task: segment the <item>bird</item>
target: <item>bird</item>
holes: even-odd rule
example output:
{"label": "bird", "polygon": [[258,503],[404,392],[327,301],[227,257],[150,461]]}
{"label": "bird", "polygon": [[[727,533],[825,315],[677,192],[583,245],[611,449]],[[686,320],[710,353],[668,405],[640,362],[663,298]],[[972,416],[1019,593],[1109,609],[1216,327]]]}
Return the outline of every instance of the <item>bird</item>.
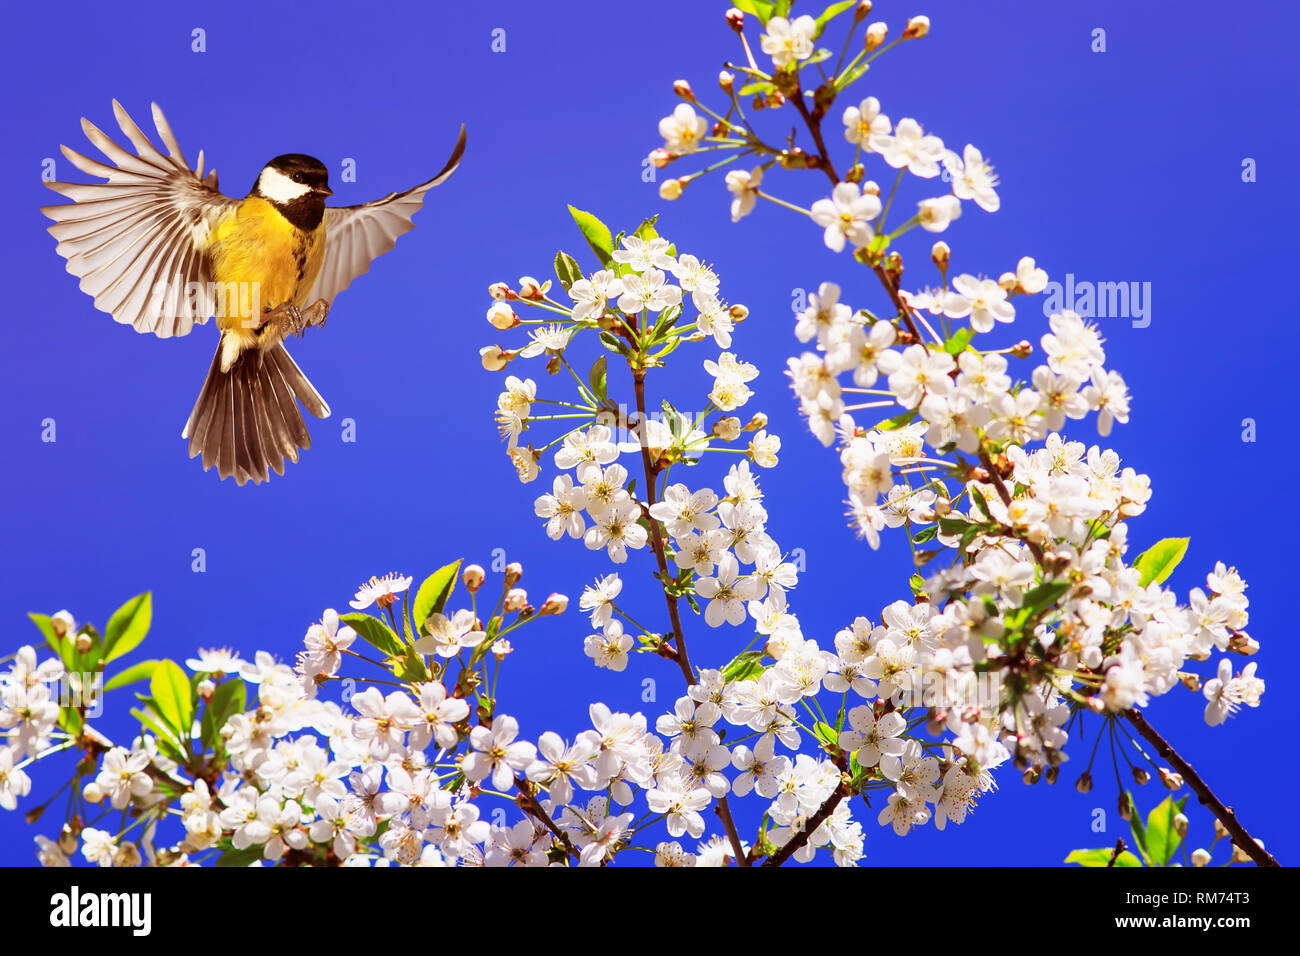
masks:
{"label": "bird", "polygon": [[134,155],[84,117],[81,123],[86,138],[108,160],[106,164],[62,145],[61,152],[79,171],[106,181],[90,184],[49,181],[45,185],[72,202],[42,207],[59,254],[99,310],[140,332],[163,338],[185,335],[215,315],[219,338],[212,363],[182,433],[191,459],[201,455],[204,472],[215,466],[221,480],[233,476],[237,485],[263,483],[311,445],[299,402],[316,418],[328,418],[330,408],[285,348],[285,339],[324,324],[334,299],[409,230],[429,190],[447,180],[460,164],[467,140],[464,124],[447,163],[434,177],[410,189],[357,206],[329,207],[328,169],[320,160],[302,153],[281,154],[264,165],[245,198],[231,198],[220,192],[215,168],[205,174],[203,151],[191,169],[160,106],[151,104],[153,122],[166,154],[156,147],[116,99],[113,114]]}

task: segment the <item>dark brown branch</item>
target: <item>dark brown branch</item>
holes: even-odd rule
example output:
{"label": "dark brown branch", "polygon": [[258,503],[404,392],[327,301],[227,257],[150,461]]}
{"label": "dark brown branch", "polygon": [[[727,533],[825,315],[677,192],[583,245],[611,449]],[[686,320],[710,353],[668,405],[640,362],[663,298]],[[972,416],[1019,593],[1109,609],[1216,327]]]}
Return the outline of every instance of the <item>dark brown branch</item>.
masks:
{"label": "dark brown branch", "polygon": [[526,812],[542,823],[554,836],[562,848],[576,859],[580,859],[580,854],[572,844],[567,834],[560,830],[553,820],[536,799],[532,792],[532,783],[523,777],[517,777],[515,782],[518,792],[515,802]]}
{"label": "dark brown branch", "polygon": [[774,854],[764,861],[763,866],[780,866],[791,856],[805,845],[812,835],[831,814],[847,793],[842,781],[816,812],[805,821],[804,827]]}
{"label": "dark brown branch", "polygon": [[1181,776],[1197,796],[1200,803],[1208,808],[1222,824],[1232,838],[1234,844],[1249,856],[1259,866],[1275,867],[1280,866],[1277,860],[1254,840],[1231,808],[1224,805],[1194,769],[1147,721],[1139,709],[1132,708],[1123,712],[1124,716],[1155,749]]}

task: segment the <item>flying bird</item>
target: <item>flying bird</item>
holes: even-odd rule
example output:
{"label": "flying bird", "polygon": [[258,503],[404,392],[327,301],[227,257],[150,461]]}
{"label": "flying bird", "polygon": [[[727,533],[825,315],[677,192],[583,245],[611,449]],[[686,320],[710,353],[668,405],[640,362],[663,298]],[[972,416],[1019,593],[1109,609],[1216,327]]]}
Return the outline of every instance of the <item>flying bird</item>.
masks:
{"label": "flying bird", "polygon": [[284,339],[323,324],[335,298],[410,229],[428,191],[450,177],[460,162],[467,141],[463,124],[449,160],[435,177],[406,191],[357,206],[327,208],[328,170],[317,158],[295,152],[275,157],[263,167],[246,197],[235,199],[220,193],[215,169],[205,174],[203,152],[192,170],[159,106],[152,104],[152,118],[167,155],[160,152],[115,99],[112,112],[135,155],[83,118],[82,131],[112,166],[62,146],[62,153],[79,171],[106,180],[105,184],[46,183],[72,203],[43,207],[59,252],[97,308],[138,331],[164,338],[184,335],[214,315],[220,336],[212,364],[184,429],[191,459],[201,454],[204,471],[215,465],[222,480],[233,475],[238,485],[265,481],[311,444],[298,401],[317,418],[327,418],[331,409],[285,349]]}

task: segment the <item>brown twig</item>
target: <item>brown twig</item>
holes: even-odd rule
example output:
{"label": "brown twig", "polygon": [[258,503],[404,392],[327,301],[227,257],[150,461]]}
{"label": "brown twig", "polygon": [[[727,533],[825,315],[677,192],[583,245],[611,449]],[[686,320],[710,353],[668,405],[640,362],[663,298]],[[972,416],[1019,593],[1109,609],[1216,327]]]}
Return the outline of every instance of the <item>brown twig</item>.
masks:
{"label": "brown twig", "polygon": [[1116,842],[1115,846],[1106,865],[1108,867],[1114,867],[1118,859],[1125,849],[1125,841],[1120,837]]}
{"label": "brown twig", "polygon": [[1149,724],[1139,709],[1132,708],[1123,712],[1124,716],[1155,749],[1182,777],[1197,796],[1200,803],[1208,808],[1221,823],[1233,839],[1233,843],[1249,856],[1259,866],[1276,867],[1280,865],[1276,859],[1254,840],[1230,807],[1225,806],[1188,762]]}
{"label": "brown twig", "polygon": [[580,858],[580,854],[572,844],[567,834],[560,830],[553,820],[536,799],[532,792],[532,786],[529,780],[522,777],[517,777],[515,782],[518,791],[518,795],[515,802],[528,814],[541,822],[555,837],[562,848],[576,859]]}
{"label": "brown twig", "polygon": [[805,821],[804,827],[774,854],[764,861],[763,866],[780,866],[791,856],[806,844],[812,835],[831,814],[848,792],[842,781],[814,814]]}
{"label": "brown twig", "polygon": [[[690,663],[680,617],[678,599],[666,591],[668,572],[662,525],[646,512],[650,526],[649,537],[665,590],[664,595],[673,631],[673,640],[676,653],[675,657],[688,688],[696,683],[694,671]],[[640,443],[646,489],[647,509],[656,503],[655,483],[658,471],[651,459],[647,442],[648,430],[646,426],[645,373],[644,369],[634,369],[633,374],[635,399],[642,436]],[[739,865],[746,866],[752,865],[745,853],[725,796],[717,800],[716,809]]]}

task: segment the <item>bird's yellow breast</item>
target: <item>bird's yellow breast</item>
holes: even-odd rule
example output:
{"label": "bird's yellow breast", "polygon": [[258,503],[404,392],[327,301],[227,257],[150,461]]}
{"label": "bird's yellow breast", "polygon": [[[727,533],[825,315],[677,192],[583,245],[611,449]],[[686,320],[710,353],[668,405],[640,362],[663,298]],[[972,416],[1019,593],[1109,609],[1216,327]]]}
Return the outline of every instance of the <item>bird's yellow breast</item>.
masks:
{"label": "bird's yellow breast", "polygon": [[325,225],[323,219],[317,228],[309,232],[296,227],[267,200],[257,197],[247,197],[214,229],[210,242],[213,276],[217,286],[217,323],[222,330],[249,328],[250,319],[287,302],[303,307],[320,270],[325,251]]}

